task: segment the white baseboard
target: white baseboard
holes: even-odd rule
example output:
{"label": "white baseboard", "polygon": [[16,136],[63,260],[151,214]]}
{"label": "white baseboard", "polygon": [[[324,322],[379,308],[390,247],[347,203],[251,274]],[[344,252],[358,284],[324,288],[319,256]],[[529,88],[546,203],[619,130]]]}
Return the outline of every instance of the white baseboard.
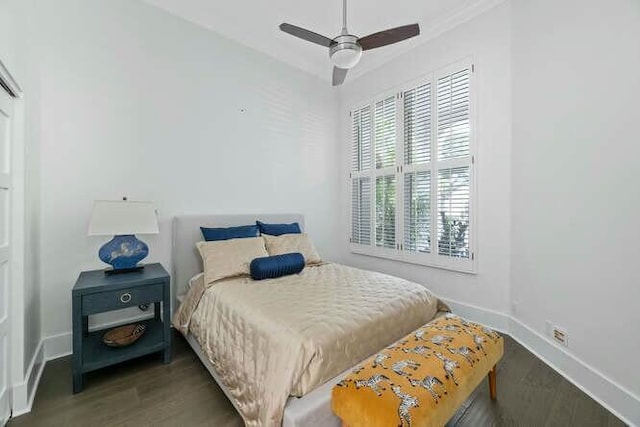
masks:
{"label": "white baseboard", "polygon": [[44,368],[46,361],[44,355],[44,344],[41,340],[30,363],[25,375],[24,381],[13,386],[12,391],[12,396],[13,400],[12,405],[12,417],[14,417],[30,412],[33,402]]}
{"label": "white baseboard", "polygon": [[0,425],[5,426],[7,423],[11,415],[11,388],[5,387],[3,391],[0,394]]}
{"label": "white baseboard", "polygon": [[72,354],[72,333],[70,332],[60,334],[56,335],[47,337],[43,340],[44,342],[44,352],[46,361],[47,361],[67,356]]}
{"label": "white baseboard", "polygon": [[454,312],[470,320],[482,323],[496,330],[507,334],[584,392],[627,424],[631,426],[640,426],[640,397],[569,352],[565,349],[557,345],[519,320],[510,315],[451,300],[445,300]]}
{"label": "white baseboard", "polygon": [[452,311],[457,314],[468,319],[485,325],[499,332],[510,334],[510,317],[500,312],[493,310],[481,308],[477,306],[453,300],[445,299],[444,301],[448,304]]}

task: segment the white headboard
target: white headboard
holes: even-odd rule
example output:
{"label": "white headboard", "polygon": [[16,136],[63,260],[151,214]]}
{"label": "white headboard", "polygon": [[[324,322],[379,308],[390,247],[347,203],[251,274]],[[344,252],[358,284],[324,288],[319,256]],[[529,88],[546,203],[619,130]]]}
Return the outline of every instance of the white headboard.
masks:
{"label": "white headboard", "polygon": [[265,214],[263,215],[198,215],[176,216],[173,221],[172,262],[173,295],[174,299],[178,296],[186,293],[188,280],[195,275],[203,271],[201,258],[196,249],[196,243],[203,240],[200,227],[228,227],[254,224],[258,220],[269,223],[287,223],[298,222],[304,231],[304,216],[300,214]]}

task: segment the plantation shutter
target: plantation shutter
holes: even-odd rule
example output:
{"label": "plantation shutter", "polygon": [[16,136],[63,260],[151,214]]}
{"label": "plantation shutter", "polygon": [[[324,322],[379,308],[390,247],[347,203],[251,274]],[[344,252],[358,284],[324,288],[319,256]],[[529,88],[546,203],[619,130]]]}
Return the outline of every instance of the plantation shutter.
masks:
{"label": "plantation shutter", "polygon": [[416,88],[404,92],[403,100],[404,104],[404,161],[405,165],[428,163],[431,159],[431,84],[425,84]]}
{"label": "plantation shutter", "polygon": [[437,143],[438,161],[437,202],[438,254],[450,257],[470,258],[469,236],[470,218],[470,162],[470,143],[471,137],[470,118],[470,67],[437,79]]}
{"label": "plantation shutter", "polygon": [[375,103],[374,118],[375,166],[377,173],[375,184],[375,246],[386,248],[396,248],[396,178],[395,174],[396,156],[396,96],[389,96],[380,101]]}
{"label": "plantation shutter", "polygon": [[355,243],[368,245],[371,244],[371,179],[367,177],[358,178],[352,179],[352,231],[351,242]]}
{"label": "plantation shutter", "polygon": [[468,157],[470,146],[470,95],[469,90],[470,68],[455,73],[438,79],[437,86],[438,160],[444,160]]}
{"label": "plantation shutter", "polygon": [[366,107],[352,111],[352,137],[351,174],[351,216],[352,220],[351,229],[351,242],[366,245],[371,245],[371,230],[372,226],[371,209],[371,177],[365,174],[372,169],[373,146],[372,141],[372,127],[371,106]]}
{"label": "plantation shutter", "polygon": [[403,250],[413,252],[430,252],[431,238],[431,175],[428,164],[431,160],[431,123],[432,119],[431,108],[431,84],[427,83],[404,92],[402,97],[403,101],[404,149],[403,159],[404,191],[404,225]]}
{"label": "plantation shutter", "polygon": [[469,248],[468,229],[470,222],[469,212],[470,184],[469,166],[449,169],[439,169],[438,174],[438,209],[440,217],[438,219],[438,254],[447,256],[469,258]]}
{"label": "plantation shutter", "polygon": [[351,165],[352,171],[364,171],[370,169],[372,165],[372,137],[371,114],[371,108],[368,106],[352,112],[352,158]]}
{"label": "plantation shutter", "polygon": [[395,157],[396,139],[396,110],[395,97],[391,96],[375,104],[375,146],[376,168],[379,169],[395,166],[396,161]]}
{"label": "plantation shutter", "polygon": [[408,262],[468,272],[474,272],[474,236],[475,184],[474,179],[472,87],[473,66],[467,62],[446,67],[415,83],[398,88],[392,96],[382,95],[362,106],[351,111],[352,127],[352,141],[350,182],[351,200],[351,248],[353,252]]}
{"label": "plantation shutter", "polygon": [[396,242],[395,230],[396,228],[395,213],[396,195],[395,175],[383,175],[376,178],[376,246],[387,248],[395,248]]}
{"label": "plantation shutter", "polygon": [[410,172],[404,174],[404,250],[416,252],[430,252],[431,238],[431,180],[430,171],[422,171],[420,172]]}

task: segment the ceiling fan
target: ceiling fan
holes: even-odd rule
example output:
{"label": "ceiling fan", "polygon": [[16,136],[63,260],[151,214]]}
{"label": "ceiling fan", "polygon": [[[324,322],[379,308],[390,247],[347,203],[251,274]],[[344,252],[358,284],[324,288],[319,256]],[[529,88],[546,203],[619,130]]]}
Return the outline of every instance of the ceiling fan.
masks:
{"label": "ceiling fan", "polygon": [[343,0],[343,24],[341,33],[332,39],[303,28],[283,22],[279,27],[282,31],[316,44],[329,48],[329,54],[331,61],[334,65],[333,72],[333,86],[343,84],[349,69],[355,66],[359,61],[363,51],[369,50],[399,42],[417,36],[420,32],[418,23],[394,28],[382,31],[360,38],[349,33],[347,29],[347,1]]}

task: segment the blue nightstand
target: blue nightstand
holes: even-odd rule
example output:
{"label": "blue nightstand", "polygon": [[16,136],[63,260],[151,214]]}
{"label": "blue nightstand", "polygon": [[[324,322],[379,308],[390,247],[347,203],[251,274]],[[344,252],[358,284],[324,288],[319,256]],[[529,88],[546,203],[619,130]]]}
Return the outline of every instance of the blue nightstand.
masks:
{"label": "blue nightstand", "polygon": [[[85,373],[148,354],[162,351],[164,363],[171,363],[170,299],[170,276],[159,263],[146,265],[143,271],[117,275],[105,275],[104,270],[85,271],[81,273],[72,291],[73,329],[73,390],[76,394],[82,390]],[[146,324],[146,331],[138,340],[129,346],[120,348],[107,347],[101,340],[106,330],[88,332],[88,316],[99,313],[150,303],[154,303],[155,318],[139,322]]]}

